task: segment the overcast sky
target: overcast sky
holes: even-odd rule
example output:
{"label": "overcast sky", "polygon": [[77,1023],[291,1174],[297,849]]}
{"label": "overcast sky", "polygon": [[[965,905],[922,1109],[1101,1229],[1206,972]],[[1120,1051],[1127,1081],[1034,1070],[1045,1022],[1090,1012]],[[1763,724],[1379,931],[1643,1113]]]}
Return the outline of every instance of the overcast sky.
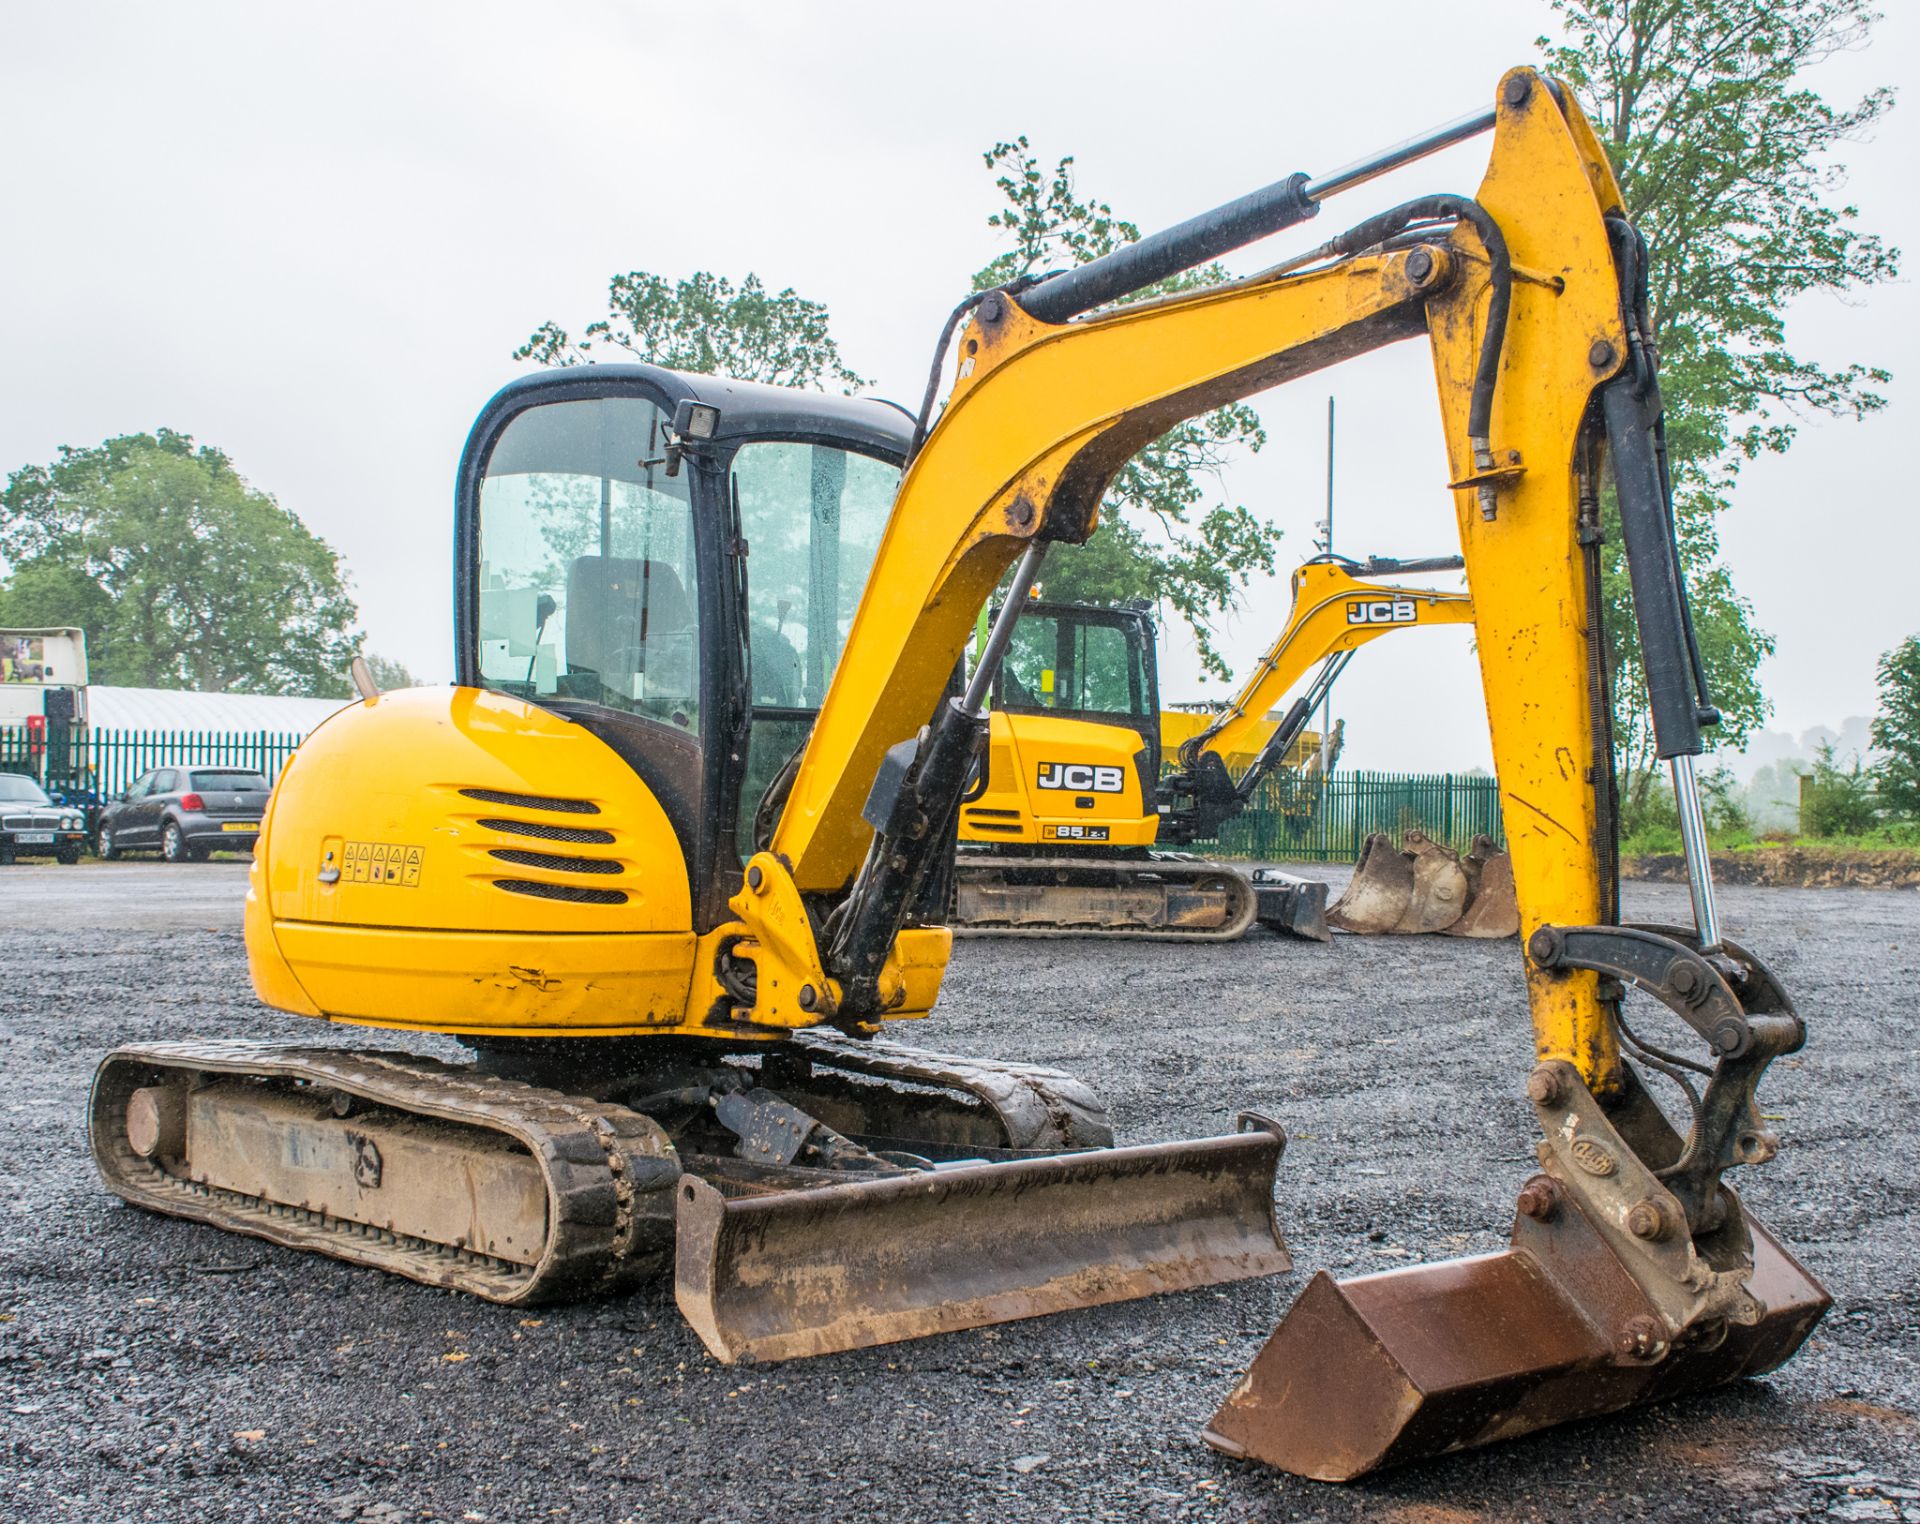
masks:
{"label": "overcast sky", "polygon": [[[1322,171],[1486,102],[1504,65],[1534,61],[1533,38],[1553,22],[1546,0],[1377,0],[1370,6],[820,4],[90,4],[67,1],[0,9],[0,472],[120,433],[169,426],[214,444],[344,553],[372,648],[436,679],[450,675],[450,506],[454,467],[470,419],[518,369],[509,354],[543,318],[576,328],[599,315],[614,271],[753,273],[828,304],[846,359],[884,395],[916,401],[939,322],[996,245],[984,222],[997,200],[980,151],[1023,131],[1043,156],[1077,155],[1082,186],[1149,230],[1297,170]],[[1864,424],[1812,423],[1791,455],[1750,469],[1723,529],[1727,556],[1780,651],[1763,672],[1778,728],[1796,731],[1872,710],[1875,656],[1920,627],[1920,601],[1903,580],[1920,547],[1909,463],[1920,307],[1905,280],[1849,304],[1813,299],[1793,314],[1792,341],[1821,360],[1881,363],[1896,372],[1887,412]],[[1324,495],[1326,398],[1339,399],[1336,547],[1351,553],[1433,554],[1456,548],[1425,346],[1402,345],[1259,400],[1271,443],[1226,489],[1285,528],[1283,564],[1307,556]],[[1477,672],[1463,632],[1428,632],[1370,646],[1341,682],[1352,766],[1461,768],[1488,760]],[[1911,167],[1920,160],[1920,102],[1909,102],[1847,157],[1863,225],[1920,251]],[[1872,49],[1832,61],[1814,78],[1837,100],[1915,76],[1920,20],[1904,5],[1882,22]],[[1483,139],[1336,202],[1340,225],[1422,189],[1473,190],[1486,152]],[[1222,626],[1229,658],[1249,663],[1285,616],[1284,576]],[[1170,640],[1162,683],[1170,699],[1203,694],[1190,649]],[[1250,269],[1320,236],[1300,229],[1241,257]]]}

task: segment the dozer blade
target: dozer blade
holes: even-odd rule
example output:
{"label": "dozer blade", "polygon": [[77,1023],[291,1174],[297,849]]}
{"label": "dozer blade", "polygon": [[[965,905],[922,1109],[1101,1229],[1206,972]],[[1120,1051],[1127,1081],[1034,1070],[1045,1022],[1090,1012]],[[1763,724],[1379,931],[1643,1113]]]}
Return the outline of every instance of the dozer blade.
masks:
{"label": "dozer blade", "polygon": [[1299,1298],[1202,1435],[1213,1448],[1316,1480],[1347,1481],[1378,1470],[1770,1372],[1797,1350],[1831,1301],[1824,1289],[1753,1220],[1754,1266],[1748,1287],[1763,1308],[1754,1324],[1720,1322],[1704,1328],[1693,1342],[1671,1347],[1657,1337],[1654,1310],[1583,1215],[1564,1209],[1550,1225],[1519,1217],[1512,1248],[1504,1252],[1338,1281],[1321,1271]]}
{"label": "dozer blade", "polygon": [[1457,921],[1443,930],[1447,935],[1483,939],[1497,939],[1516,936],[1521,925],[1510,855],[1495,849],[1489,838],[1482,835],[1475,837],[1467,857],[1461,862],[1468,876],[1470,893],[1466,910]]}
{"label": "dozer blade", "polygon": [[1319,881],[1303,879],[1266,868],[1254,869],[1252,880],[1256,902],[1256,918],[1260,924],[1280,935],[1325,943],[1333,940],[1326,913],[1327,885]]}
{"label": "dozer blade", "polygon": [[1329,926],[1360,934],[1416,934],[1442,931],[1459,919],[1468,901],[1468,876],[1456,854],[1417,832],[1408,832],[1405,851],[1395,851],[1390,837],[1380,832],[1368,837],[1348,888],[1326,915]]}
{"label": "dozer blade", "polygon": [[1287,1271],[1292,1263],[1274,1221],[1272,1188],[1285,1139],[1274,1129],[1165,1145],[1108,1149],[958,1167],[801,1191],[731,1197],[692,1177],[682,1178],[679,1197],[676,1296],[680,1309],[710,1351],[722,1361],[778,1360],[858,1348]]}

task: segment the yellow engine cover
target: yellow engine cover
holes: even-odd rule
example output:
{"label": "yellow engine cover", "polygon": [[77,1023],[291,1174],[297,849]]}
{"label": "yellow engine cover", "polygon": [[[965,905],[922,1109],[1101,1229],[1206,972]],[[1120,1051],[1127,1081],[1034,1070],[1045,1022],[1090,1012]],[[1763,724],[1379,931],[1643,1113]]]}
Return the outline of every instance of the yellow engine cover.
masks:
{"label": "yellow engine cover", "polygon": [[1145,744],[1136,730],[1069,717],[995,711],[990,716],[989,783],[981,797],[961,810],[959,839],[966,843],[1119,846],[1149,846],[1156,840],[1158,811],[1144,796],[1135,757]]}
{"label": "yellow engine cover", "polygon": [[710,992],[692,990],[695,950],[689,877],[682,849],[658,800],[629,766],[591,732],[535,705],[475,688],[415,688],[382,695],[341,711],[308,736],[280,777],[261,827],[247,901],[246,937],[253,982],[261,998],[283,1010],[378,1026],[503,1035],[611,1034],[681,1028]]}

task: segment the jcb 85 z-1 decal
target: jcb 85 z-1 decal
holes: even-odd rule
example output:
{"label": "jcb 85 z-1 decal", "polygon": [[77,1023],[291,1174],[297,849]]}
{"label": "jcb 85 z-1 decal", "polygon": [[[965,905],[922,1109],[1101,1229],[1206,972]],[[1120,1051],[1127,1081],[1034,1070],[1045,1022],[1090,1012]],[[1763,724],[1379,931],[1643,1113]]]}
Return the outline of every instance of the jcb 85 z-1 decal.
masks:
{"label": "jcb 85 z-1 decal", "polygon": [[1119,793],[1124,792],[1124,770],[1117,766],[1041,762],[1038,767],[1036,782],[1040,789],[1072,792]]}
{"label": "jcb 85 z-1 decal", "polygon": [[1041,827],[1042,840],[1051,839],[1081,841],[1106,841],[1110,839],[1110,829],[1105,826],[1095,826],[1071,824],[1055,826],[1049,825]]}

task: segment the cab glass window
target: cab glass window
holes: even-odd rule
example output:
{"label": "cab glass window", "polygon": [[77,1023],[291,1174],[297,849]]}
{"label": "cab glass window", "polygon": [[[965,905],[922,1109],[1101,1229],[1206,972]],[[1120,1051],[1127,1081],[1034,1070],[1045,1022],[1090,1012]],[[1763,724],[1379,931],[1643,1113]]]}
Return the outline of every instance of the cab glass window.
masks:
{"label": "cab glass window", "polygon": [[899,483],[898,467],[830,446],[766,441],[745,444],[733,457],[733,478],[744,534],[749,543],[749,636],[755,705],[818,709],[848,634]]}
{"label": "cab glass window", "polygon": [[753,715],[737,825],[740,855],[751,856],[754,814],[769,783],[789,756],[806,740],[844,646],[886,525],[901,473],[896,465],[829,446],[778,441],[743,444],[732,460],[732,487],[748,545],[746,618]]}
{"label": "cab glass window", "polygon": [[1078,614],[1023,613],[1016,625],[996,685],[998,703],[1006,709],[1087,712],[1146,718],[1151,709],[1138,624]]}
{"label": "cab glass window", "polygon": [[691,730],[697,728],[699,592],[688,473],[665,475],[665,445],[670,418],[645,398],[613,397],[551,403],[528,409],[510,422],[494,446],[479,495],[478,665],[487,686],[534,699],[568,699],[602,704]]}

